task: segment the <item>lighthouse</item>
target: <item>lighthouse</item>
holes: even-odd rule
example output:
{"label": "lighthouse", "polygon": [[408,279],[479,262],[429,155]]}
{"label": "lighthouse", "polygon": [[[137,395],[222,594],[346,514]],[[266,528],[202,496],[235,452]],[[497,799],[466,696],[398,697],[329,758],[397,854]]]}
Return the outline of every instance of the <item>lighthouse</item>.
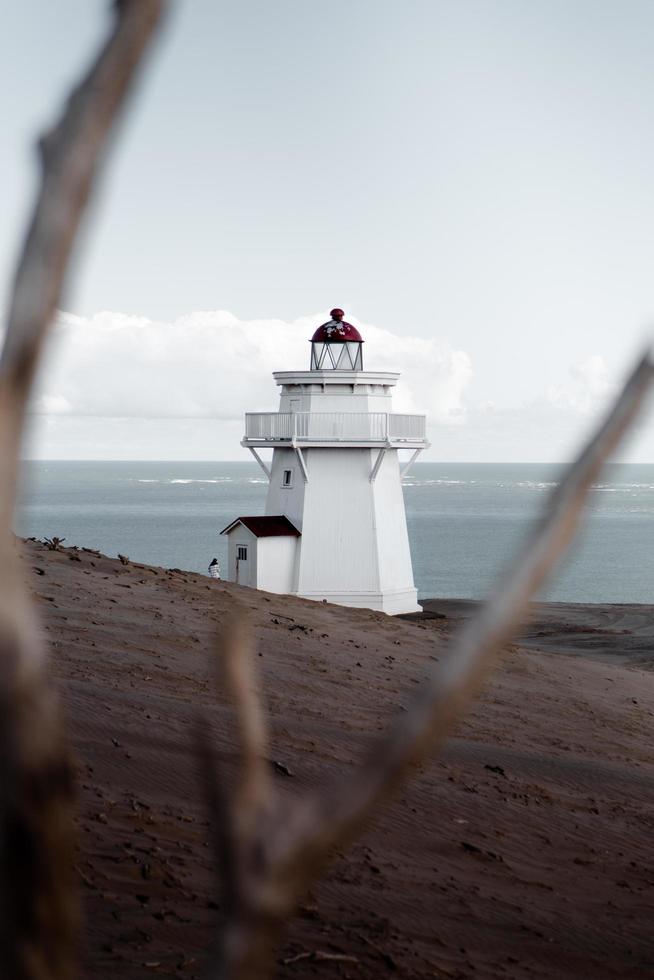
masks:
{"label": "lighthouse", "polygon": [[[392,393],[400,374],[363,370],[363,339],[355,327],[345,321],[343,309],[332,309],[329,320],[317,328],[311,339],[310,370],[274,372],[273,376],[281,391],[278,413],[246,413],[243,446],[250,450],[269,480],[264,516],[239,516],[221,532],[228,537],[228,580],[256,588],[396,614],[419,611],[412,569],[401,480],[421,451],[428,447],[425,416],[393,413]],[[264,461],[258,451],[272,448],[272,462]],[[401,467],[399,450],[410,450],[410,458]]]}

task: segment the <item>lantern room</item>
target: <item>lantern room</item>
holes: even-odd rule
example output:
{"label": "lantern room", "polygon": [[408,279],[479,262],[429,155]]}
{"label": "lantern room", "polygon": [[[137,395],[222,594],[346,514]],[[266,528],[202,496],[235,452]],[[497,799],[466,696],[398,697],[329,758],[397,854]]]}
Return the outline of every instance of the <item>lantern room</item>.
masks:
{"label": "lantern room", "polygon": [[311,340],[311,370],[346,370],[363,371],[362,352],[363,341],[357,329],[343,319],[345,315],[343,309],[335,308],[329,313],[332,319],[318,327]]}

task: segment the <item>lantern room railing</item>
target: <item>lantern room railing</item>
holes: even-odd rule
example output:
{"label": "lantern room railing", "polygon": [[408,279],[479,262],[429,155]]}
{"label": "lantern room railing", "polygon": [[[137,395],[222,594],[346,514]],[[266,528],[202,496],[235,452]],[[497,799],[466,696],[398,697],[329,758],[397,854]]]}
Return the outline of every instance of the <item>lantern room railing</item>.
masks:
{"label": "lantern room railing", "polygon": [[244,444],[285,442],[296,443],[374,443],[387,444],[406,443],[413,444],[426,442],[426,416],[389,413],[336,413],[284,412],[280,413],[247,413]]}

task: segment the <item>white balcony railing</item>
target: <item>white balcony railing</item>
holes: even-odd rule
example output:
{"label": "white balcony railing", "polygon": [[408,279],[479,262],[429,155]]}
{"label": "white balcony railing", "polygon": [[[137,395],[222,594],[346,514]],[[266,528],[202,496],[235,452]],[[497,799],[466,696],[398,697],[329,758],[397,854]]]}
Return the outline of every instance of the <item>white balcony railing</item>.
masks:
{"label": "white balcony railing", "polygon": [[244,442],[285,442],[312,443],[330,442],[357,443],[396,443],[400,442],[414,443],[426,441],[426,417],[422,415],[411,415],[387,413],[334,413],[291,412],[285,413],[246,413],[246,429]]}

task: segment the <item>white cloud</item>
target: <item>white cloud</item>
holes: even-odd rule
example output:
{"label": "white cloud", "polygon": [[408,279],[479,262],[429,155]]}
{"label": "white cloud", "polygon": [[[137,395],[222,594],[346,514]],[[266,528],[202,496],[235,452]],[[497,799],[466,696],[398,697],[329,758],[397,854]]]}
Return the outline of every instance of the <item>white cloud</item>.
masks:
{"label": "white cloud", "polygon": [[438,340],[412,336],[400,336],[372,325],[361,324],[360,329],[365,341],[364,350],[364,361],[366,366],[389,371],[400,371],[401,375],[393,401],[395,411],[411,413],[426,413],[432,423],[461,422],[465,416],[464,396],[472,377],[471,359],[466,352],[452,349],[449,345]]}
{"label": "white cloud", "polygon": [[33,411],[38,414],[47,415],[66,415],[71,413],[72,409],[70,401],[62,395],[57,394],[53,395],[44,393],[34,401]]}
{"label": "white cloud", "polygon": [[[238,459],[247,456],[240,445],[245,411],[277,410],[278,391],[271,376],[273,370],[307,369],[309,361],[309,339],[322,318],[319,313],[290,322],[274,319],[240,320],[227,311],[196,312],[167,323],[124,314],[100,313],[88,318],[61,313],[32,404],[34,414],[25,455],[43,458],[178,459]],[[402,373],[393,401],[394,411],[427,413],[431,446],[426,458],[452,460],[562,460],[570,456],[618,385],[618,370],[597,353],[569,367],[561,364],[561,381],[539,389],[537,365],[534,369],[533,395],[528,402],[511,401],[510,391],[504,405],[487,399],[475,403],[470,357],[442,341],[398,334],[353,319],[365,339],[364,367]],[[634,458],[650,459],[654,443],[654,427],[645,415],[633,443]]]}
{"label": "white cloud", "polygon": [[[36,413],[104,418],[194,418],[241,419],[246,411],[276,409],[279,393],[271,377],[271,371],[309,367],[309,338],[323,317],[319,315],[304,317],[290,323],[274,319],[240,320],[226,311],[195,312],[171,322],[159,322],[136,316],[105,312],[86,318],[64,313],[58,317],[53,345],[42,372],[32,410]],[[401,371],[402,376],[394,402],[395,411],[426,412],[432,422],[460,421],[464,413],[464,395],[472,374],[468,355],[434,339],[400,336],[371,325],[360,325],[365,340],[364,361],[366,368]]]}
{"label": "white cloud", "polygon": [[608,400],[617,390],[617,383],[611,378],[608,366],[601,355],[595,354],[570,367],[567,381],[559,385],[551,386],[546,393],[547,401],[554,407],[575,412],[583,416],[593,415],[606,404]]}

